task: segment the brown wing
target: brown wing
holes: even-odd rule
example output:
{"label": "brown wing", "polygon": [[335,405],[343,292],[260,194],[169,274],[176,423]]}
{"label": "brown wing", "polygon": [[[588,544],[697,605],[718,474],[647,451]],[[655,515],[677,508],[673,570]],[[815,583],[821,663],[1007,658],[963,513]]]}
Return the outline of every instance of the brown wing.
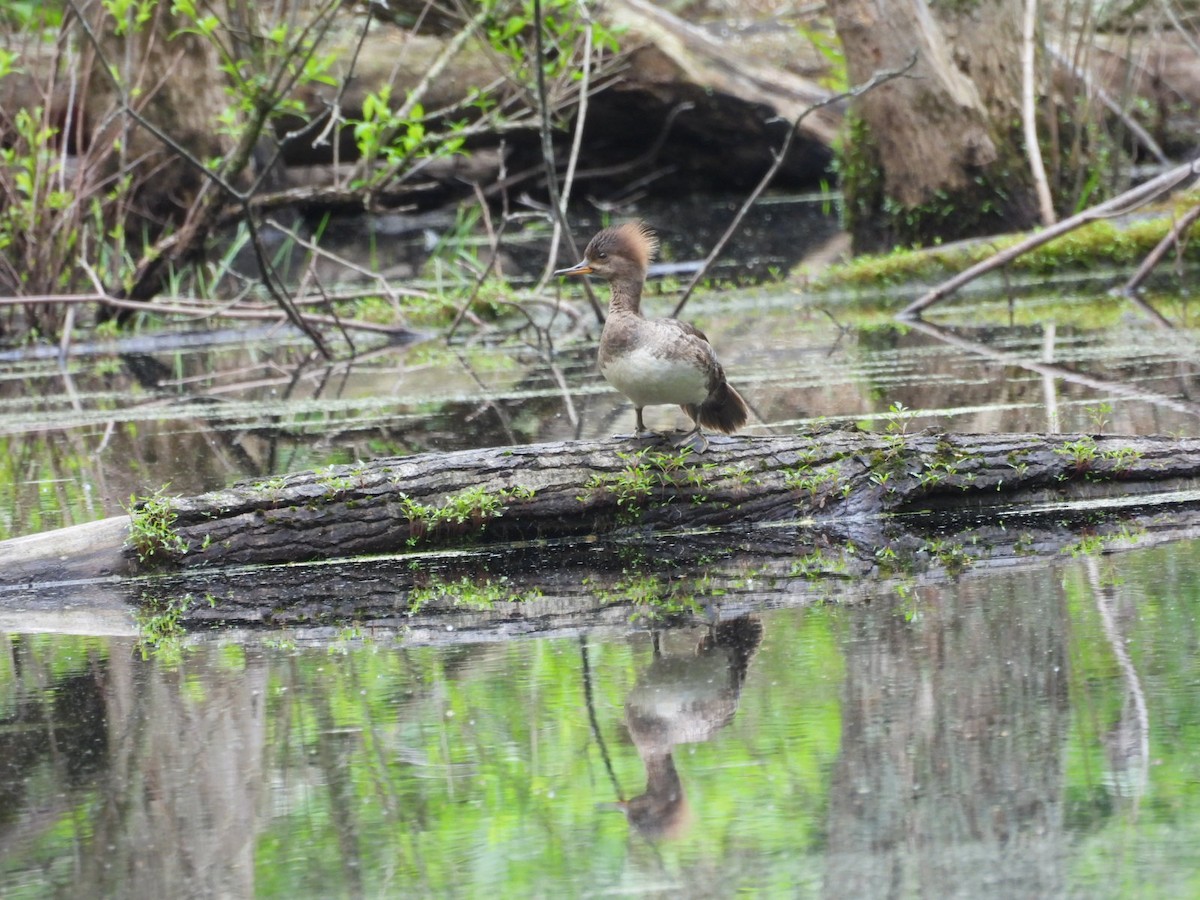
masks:
{"label": "brown wing", "polygon": [[676,328],[684,334],[697,337],[711,346],[709,340],[704,332],[689,323],[673,318],[661,318],[654,321],[661,323],[665,326]]}
{"label": "brown wing", "polygon": [[708,386],[710,391],[715,390],[725,379],[724,371],[705,333],[689,323],[673,318],[661,318],[652,320],[653,324],[663,329],[677,332],[686,342],[692,350],[707,366],[709,370]]}

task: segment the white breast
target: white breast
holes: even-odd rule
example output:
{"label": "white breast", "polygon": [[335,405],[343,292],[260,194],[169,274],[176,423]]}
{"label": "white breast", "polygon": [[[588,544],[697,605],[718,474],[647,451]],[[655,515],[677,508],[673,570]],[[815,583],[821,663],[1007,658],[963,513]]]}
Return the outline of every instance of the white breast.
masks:
{"label": "white breast", "polygon": [[632,352],[610,359],[601,368],[601,373],[607,381],[638,406],[698,404],[708,398],[707,375],[697,367],[677,358],[657,356],[645,348],[638,348]]}

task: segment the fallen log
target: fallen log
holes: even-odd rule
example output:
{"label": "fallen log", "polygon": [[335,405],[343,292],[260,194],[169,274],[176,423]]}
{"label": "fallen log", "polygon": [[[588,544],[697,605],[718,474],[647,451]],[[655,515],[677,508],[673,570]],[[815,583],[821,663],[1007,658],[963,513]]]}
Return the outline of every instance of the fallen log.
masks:
{"label": "fallen log", "polygon": [[896,590],[908,592],[1001,569],[1037,566],[1064,554],[1103,553],[1200,534],[1200,439],[1082,435],[881,434],[831,430],[821,435],[717,440],[706,455],[622,442],[560,443],[391,458],[250,482],[192,498],[148,497],[126,516],[0,543],[0,622],[7,630],[126,634],[145,631],[155,619],[176,628],[210,626],[289,627],[289,639],[328,641],[349,621],[385,641],[440,643],[644,628],[816,602],[854,603]]}
{"label": "fallen log", "polygon": [[951,516],[939,513],[749,525],[726,529],[652,531],[486,545],[471,551],[419,551],[306,564],[201,567],[125,578],[72,579],[0,586],[0,625],[5,631],[137,635],[150,642],[221,624],[218,640],[238,628],[286,628],[286,641],[323,644],[359,637],[386,644],[434,644],[607,634],[716,621],[775,608],[824,603],[851,605],[897,594],[934,597],[945,582],[1003,574],[1034,579],[1055,560],[1141,549],[1200,536],[1200,506],[1171,491],[1100,502],[1087,500],[1025,504],[1019,510]]}
{"label": "fallen log", "polygon": [[136,504],[130,516],[0,543],[0,585],[44,578],[86,577],[322,560],[602,534],[717,529],[799,520],[826,531],[898,514],[943,517],[1015,514],[1031,505],[1086,500],[1099,507],[1137,502],[1138,496],[1192,490],[1200,481],[1200,439],[1094,435],[898,433],[885,434],[833,429],[819,435],[715,439],[708,454],[621,441],[538,444],[388,458],[253,481],[194,497],[148,497]]}

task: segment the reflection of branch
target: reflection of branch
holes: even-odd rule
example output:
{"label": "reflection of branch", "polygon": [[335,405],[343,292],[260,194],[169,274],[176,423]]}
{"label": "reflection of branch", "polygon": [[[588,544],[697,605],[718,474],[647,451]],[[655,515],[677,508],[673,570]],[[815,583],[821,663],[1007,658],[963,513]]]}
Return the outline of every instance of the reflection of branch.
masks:
{"label": "reflection of branch", "polygon": [[917,57],[914,53],[901,68],[876,72],[867,82],[809,105],[796,116],[792,122],[781,146],[774,156],[774,161],[755,188],[751,192],[688,284],[672,312],[672,318],[679,315],[698,283],[704,278],[711,265],[724,249],[733,234],[764,190],[768,187],[785,161],[800,124],[810,114],[822,108],[862,94],[907,72],[915,65]]}
{"label": "reflection of branch", "polygon": [[618,781],[596,716],[591,672],[586,635],[582,634],[579,636],[583,683],[586,707],[590,724],[593,734],[601,753],[602,758],[617,797],[619,801],[624,802],[625,798]]}
{"label": "reflection of branch", "polygon": [[1123,773],[1132,773],[1134,777],[1130,784],[1114,784],[1119,793],[1125,793],[1124,787],[1135,798],[1144,793],[1148,780],[1149,754],[1149,720],[1145,696],[1138,674],[1130,658],[1125,640],[1118,628],[1113,615],[1113,604],[1116,598],[1113,588],[1102,585],[1096,559],[1090,556],[1086,560],[1086,567],[1102,626],[1125,683],[1126,699],[1133,704],[1132,722],[1123,712],[1116,728],[1118,742],[1123,734],[1131,734],[1137,746],[1131,746],[1132,742],[1122,741],[1114,748],[1117,758],[1113,760],[1114,777],[1119,764]]}
{"label": "reflection of branch", "polygon": [[[491,398],[484,396],[481,400],[480,412],[485,409],[491,409],[496,415],[501,427],[504,431],[509,445],[518,443],[511,425],[511,418],[500,404]],[[462,367],[477,385],[484,394],[488,393],[488,387],[480,377],[461,351],[455,349],[455,355]],[[468,417],[468,421],[472,420],[480,413],[476,413]]]}
{"label": "reflection of branch", "polygon": [[948,330],[919,319],[907,321],[906,326],[929,335],[948,344],[1008,365],[1016,366],[1027,370],[1104,391],[1126,399],[1143,401],[1200,417],[1200,404],[1171,397],[1132,386],[1124,382],[1108,380],[1077,372],[1065,367],[1027,359],[1016,354],[994,349],[984,344],[961,337]]}
{"label": "reflection of branch", "polygon": [[956,291],[961,287],[981,276],[1064,234],[1097,220],[1114,216],[1127,212],[1178,186],[1185,180],[1200,173],[1200,157],[1176,167],[1143,184],[1129,190],[1107,201],[1030,235],[1016,244],[974,265],[939,285],[905,307],[897,316],[902,319],[910,319],[919,315],[923,310]]}

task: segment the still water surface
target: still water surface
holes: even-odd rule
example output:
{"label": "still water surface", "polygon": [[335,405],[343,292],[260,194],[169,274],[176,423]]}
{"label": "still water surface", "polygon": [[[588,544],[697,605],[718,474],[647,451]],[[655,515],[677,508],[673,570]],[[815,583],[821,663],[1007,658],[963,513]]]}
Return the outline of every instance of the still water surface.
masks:
{"label": "still water surface", "polygon": [[[698,613],[655,631],[644,622],[555,637],[444,642],[402,629],[203,633],[173,652],[147,653],[126,630],[78,635],[13,626],[0,657],[0,891],[2,896],[646,896],[1005,897],[1174,897],[1200,894],[1200,673],[1197,664],[1200,540],[1137,547],[1116,552],[1100,543],[967,577],[847,584],[832,576],[812,601],[774,609],[722,609],[721,597],[704,597]],[[220,345],[164,351],[112,343],[57,362],[13,357],[0,371],[0,538],[116,514],[130,493],[201,491],[248,478],[392,453],[605,435],[630,428],[633,412],[597,380],[591,345],[549,353],[536,341],[386,348],[353,365],[301,365],[309,349],[286,336],[246,343],[243,333]],[[747,292],[691,305],[756,414],[755,433],[790,432],[825,421],[964,431],[1086,431],[1197,434],[1196,332],[1154,330],[1115,301],[1022,301],[1012,321],[1005,304],[957,309],[949,337],[887,323],[846,325],[847,311],[800,309],[793,294]],[[660,428],[680,424],[669,409],[648,414]],[[654,564],[631,556],[628,584]]]}
{"label": "still water surface", "polygon": [[75,896],[730,896],[741,890],[768,896],[861,897],[1177,897],[1194,895],[1200,859],[1200,666],[1197,662],[1200,544],[1185,542],[1110,557],[1078,559],[856,603],[773,610],[704,627],[439,647],[404,645],[403,637],[354,634],[310,647],[277,635],[202,639],[175,660],[139,654],[129,638],[7,635],[0,667],[3,698],[0,889],[6,897]]}

